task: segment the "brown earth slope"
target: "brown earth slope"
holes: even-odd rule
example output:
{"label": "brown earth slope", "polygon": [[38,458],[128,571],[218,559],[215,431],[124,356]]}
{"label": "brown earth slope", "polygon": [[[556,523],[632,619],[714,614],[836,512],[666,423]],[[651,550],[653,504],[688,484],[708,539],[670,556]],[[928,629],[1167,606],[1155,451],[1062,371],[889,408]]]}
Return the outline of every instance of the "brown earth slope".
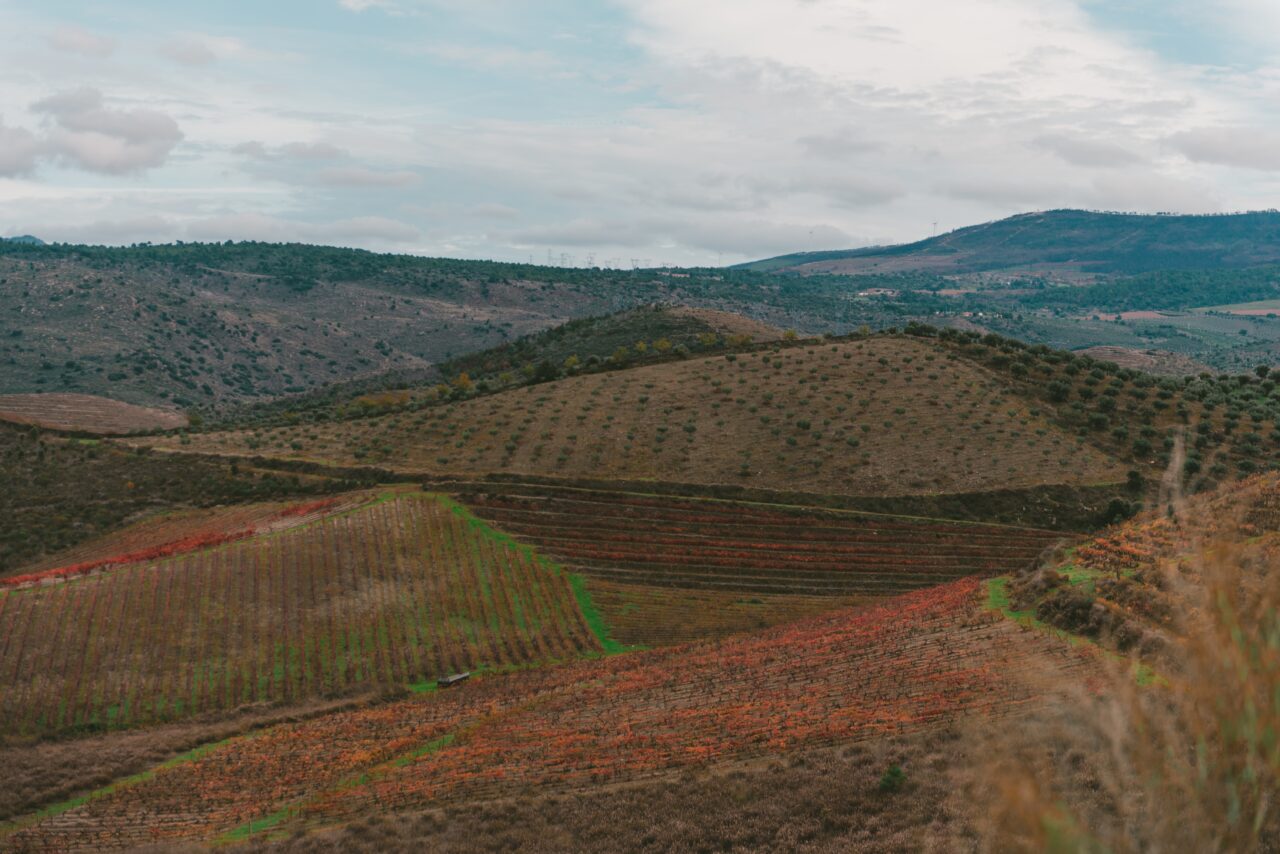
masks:
{"label": "brown earth slope", "polygon": [[671,481],[695,484],[730,484],[788,491],[854,495],[904,495],[1123,481],[1125,471],[1114,459],[1053,424],[1045,404],[1022,397],[993,372],[931,341],[903,337],[885,337],[705,358],[584,376],[382,417],[343,422],[195,435],[185,445],[173,437],[136,440],[143,444],[175,450],[298,459],[343,465],[372,465],[401,472],[474,475],[501,472],[574,478]]}
{"label": "brown earth slope", "polygon": [[117,435],[131,432],[185,427],[189,421],[185,415],[171,409],[142,407],[92,395],[60,393],[0,395],[0,419],[20,424],[30,424],[50,429],[85,432],[106,435]]}

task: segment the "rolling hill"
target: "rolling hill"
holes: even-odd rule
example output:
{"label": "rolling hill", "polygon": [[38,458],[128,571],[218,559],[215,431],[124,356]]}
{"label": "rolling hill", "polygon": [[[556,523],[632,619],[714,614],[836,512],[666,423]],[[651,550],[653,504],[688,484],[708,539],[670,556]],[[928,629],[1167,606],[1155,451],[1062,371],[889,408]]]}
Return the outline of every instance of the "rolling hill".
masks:
{"label": "rolling hill", "polygon": [[896,599],[874,608],[841,612],[746,636],[478,680],[460,690],[283,725],[218,744],[154,771],[0,828],[5,845],[59,848],[185,841],[231,842],[348,821],[379,811],[413,809],[539,793],[575,791],[666,776],[723,762],[775,756],[818,745],[847,744],[944,726],[957,720],[1014,715],[1046,691],[1046,679],[1067,680],[1088,670],[1092,656],[999,618],[982,608],[977,581],[967,580]]}
{"label": "rolling hill", "polygon": [[[744,271],[707,270],[675,271],[581,269],[393,255],[309,245],[244,243],[117,247],[47,245],[0,243],[0,394],[50,392],[99,394],[138,404],[214,409],[230,404],[312,392],[334,383],[366,382],[375,387],[434,378],[436,364],[501,345],[577,318],[600,317],[626,309],[659,303],[743,313],[780,327],[798,326],[824,332],[838,322],[861,322],[836,295]],[[738,334],[724,326],[745,323],[687,313],[671,332],[680,335],[700,326]],[[761,334],[767,327],[757,323],[746,334]]]}
{"label": "rolling hill", "polygon": [[7,579],[0,588],[0,679],[16,689],[0,692],[0,731],[10,737],[79,733],[147,725],[199,716],[206,721],[255,704],[289,706],[317,699],[376,693],[397,693],[457,672],[571,658],[603,649],[579,607],[569,577],[528,550],[484,527],[446,499],[402,491],[206,515],[196,535],[189,517],[160,531],[152,524],[145,530],[154,547],[115,555],[125,535],[77,552],[70,563]]}
{"label": "rolling hill", "polygon": [[[1277,213],[1213,217],[1143,217],[1056,211],[976,226],[907,246],[800,255],[729,269],[649,270],[574,269],[390,255],[318,246],[255,243],[109,247],[0,243],[0,394],[67,393],[102,395],[134,404],[216,412],[238,404],[305,395],[328,397],[327,387],[344,384],[356,394],[433,381],[453,370],[488,370],[527,359],[529,345],[555,366],[591,341],[602,347],[610,338],[605,327],[568,329],[537,342],[514,343],[529,334],[654,303],[747,316],[755,326],[733,331],[720,319],[688,314],[660,337],[684,336],[699,324],[734,334],[770,335],[769,327],[839,335],[866,325],[876,330],[947,317],[963,327],[976,312],[1003,318],[998,330],[1031,340],[1078,346],[1144,344],[1111,327],[1034,322],[1020,313],[1195,306],[1272,298],[1277,295]],[[1142,349],[1176,349],[1212,364],[1244,342],[1237,339],[1158,335]],[[1094,284],[1087,288],[1045,288],[1044,278]],[[1196,291],[1213,292],[1208,302],[1196,301]],[[491,350],[480,361],[458,361]]]}
{"label": "rolling hill", "polygon": [[[666,361],[689,355],[719,352],[783,338],[785,332],[745,316],[717,310],[660,304],[629,309],[604,316],[580,318],[496,347],[441,362],[433,371],[442,382],[464,375],[478,388],[485,391],[547,381],[579,372]],[[235,426],[281,424],[327,418],[340,418],[349,413],[370,414],[401,410],[434,397],[436,390],[406,383],[403,377],[387,376],[372,381],[333,384],[313,392],[222,409],[210,421]]]}
{"label": "rolling hill", "polygon": [[253,244],[115,248],[4,244],[0,247],[0,393],[65,392],[104,394],[138,404],[166,403],[186,407],[307,391],[329,382],[394,373],[421,376],[436,361],[498,344],[577,316],[606,313],[640,300],[613,299],[586,273],[509,265],[441,261],[317,247]]}
{"label": "rolling hill", "polygon": [[696,359],[576,377],[380,417],[266,429],[135,440],[138,445],[176,450],[315,461],[335,465],[372,465],[402,473],[474,475],[495,472],[604,480],[670,480],[692,484],[739,484],[787,491],[855,495],[896,495],[1124,481],[1124,470],[1117,460],[1052,424],[1049,411],[1024,397],[996,373],[923,339],[887,336]]}
{"label": "rolling hill", "polygon": [[360,485],[325,476],[300,476],[218,461],[138,453],[102,440],[65,438],[35,429],[0,422],[0,471],[4,477],[4,489],[0,491],[0,577],[15,572],[22,566],[109,533],[145,516],[180,509],[205,508],[232,503],[322,495]]}
{"label": "rolling hill", "polygon": [[1210,216],[1142,215],[1068,210],[1059,210],[1024,214],[985,224],[971,226],[917,242],[895,246],[799,253],[742,265],[747,269],[763,272],[783,271],[810,274],[845,274],[921,272],[949,275],[992,271],[1122,273],[1185,269],[1236,269],[1280,263],[1280,212],[1272,211]]}

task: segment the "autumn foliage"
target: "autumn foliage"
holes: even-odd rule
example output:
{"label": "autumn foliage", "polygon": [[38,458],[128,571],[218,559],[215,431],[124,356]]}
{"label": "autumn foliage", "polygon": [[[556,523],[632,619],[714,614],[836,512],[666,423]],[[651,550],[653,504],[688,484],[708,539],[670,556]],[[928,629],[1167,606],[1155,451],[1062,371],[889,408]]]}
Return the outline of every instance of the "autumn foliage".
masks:
{"label": "autumn foliage", "polygon": [[977,580],[968,579],[891,600],[875,608],[842,612],[746,636],[476,680],[459,689],[282,726],[236,740],[194,761],[159,771],[152,779],[122,788],[23,830],[6,842],[69,848],[110,839],[119,844],[196,839],[212,840],[247,828],[332,822],[372,812],[640,779],[715,762],[769,755],[799,747],[844,743],[943,724],[963,715],[1004,715],[1035,699],[1035,689],[1021,677],[1033,654],[1042,674],[1086,667],[1090,657],[983,611]]}

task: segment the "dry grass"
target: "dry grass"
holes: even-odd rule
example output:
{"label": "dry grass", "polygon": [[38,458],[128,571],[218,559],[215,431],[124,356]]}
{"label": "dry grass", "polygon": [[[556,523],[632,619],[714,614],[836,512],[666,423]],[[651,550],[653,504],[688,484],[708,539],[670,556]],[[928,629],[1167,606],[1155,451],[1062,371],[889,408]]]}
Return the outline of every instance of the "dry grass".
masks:
{"label": "dry grass", "polygon": [[1001,739],[986,735],[991,754],[998,757],[978,777],[972,793],[989,793],[990,822],[985,827],[986,848],[999,851],[1220,852],[1275,851],[1280,843],[1280,616],[1280,580],[1270,538],[1246,543],[1230,539],[1197,543],[1192,552],[1158,561],[1166,600],[1173,606],[1174,622],[1155,683],[1141,686],[1128,660],[1112,665],[1093,691],[1046,710],[1033,726]]}
{"label": "dry grass", "polygon": [[171,437],[143,441],[149,445],[215,453],[296,458],[351,465],[372,464],[405,472],[474,475],[496,472],[575,478],[672,481],[854,495],[902,495],[1020,488],[1049,484],[1089,484],[1124,480],[1118,462],[1049,422],[1049,410],[1011,390],[997,375],[935,343],[919,339],[887,337],[693,360],[577,377],[407,413],[341,423],[198,435],[186,446]]}
{"label": "dry grass", "polygon": [[[828,750],[798,752],[774,760],[681,775],[667,780],[554,797],[531,797],[458,806],[443,810],[367,818],[334,831],[245,846],[235,851],[328,852],[388,852],[411,851],[456,852],[686,852],[735,851],[874,852],[974,851],[978,842],[967,815],[946,805],[950,782],[945,769],[964,763],[964,745],[956,731],[944,730]],[[903,769],[906,781],[898,791],[881,791],[880,780],[894,764]]]}
{"label": "dry grass", "polygon": [[0,787],[0,821],[22,815],[95,789],[130,775],[145,771],[184,752],[257,728],[339,709],[357,701],[302,704],[286,711],[251,707],[240,710],[233,718],[216,721],[194,721],[70,740],[25,742],[0,740],[0,765],[4,770],[4,783]]}
{"label": "dry grass", "polygon": [[785,332],[777,327],[738,313],[689,306],[677,305],[666,309],[672,316],[692,318],[704,322],[713,330],[725,336],[748,336],[752,341],[763,342],[781,340]]}

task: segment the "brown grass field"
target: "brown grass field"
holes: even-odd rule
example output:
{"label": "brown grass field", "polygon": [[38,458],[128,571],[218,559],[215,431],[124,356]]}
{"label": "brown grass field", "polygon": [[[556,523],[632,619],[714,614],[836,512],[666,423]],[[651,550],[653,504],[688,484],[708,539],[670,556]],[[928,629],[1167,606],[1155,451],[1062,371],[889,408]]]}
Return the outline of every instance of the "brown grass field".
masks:
{"label": "brown grass field", "polygon": [[345,422],[194,435],[186,445],[171,437],[135,440],[140,444],[174,450],[285,458],[343,465],[373,465],[407,473],[479,475],[498,472],[577,478],[672,481],[851,495],[903,495],[1124,481],[1124,466],[1091,445],[1052,424],[1045,404],[1022,397],[989,370],[925,339],[885,337],[690,360],[572,378],[403,413]]}
{"label": "brown grass field", "polygon": [[186,427],[188,421],[187,416],[174,410],[139,406],[92,395],[62,393],[0,395],[0,420],[21,424],[28,424],[50,429],[107,435],[121,435],[133,432]]}
{"label": "brown grass field", "polygon": [[715,331],[725,336],[737,336],[744,335],[756,342],[767,342],[781,339],[784,334],[783,330],[761,321],[756,320],[739,313],[711,309],[677,305],[666,309],[669,314],[678,317],[687,317],[702,321]]}

